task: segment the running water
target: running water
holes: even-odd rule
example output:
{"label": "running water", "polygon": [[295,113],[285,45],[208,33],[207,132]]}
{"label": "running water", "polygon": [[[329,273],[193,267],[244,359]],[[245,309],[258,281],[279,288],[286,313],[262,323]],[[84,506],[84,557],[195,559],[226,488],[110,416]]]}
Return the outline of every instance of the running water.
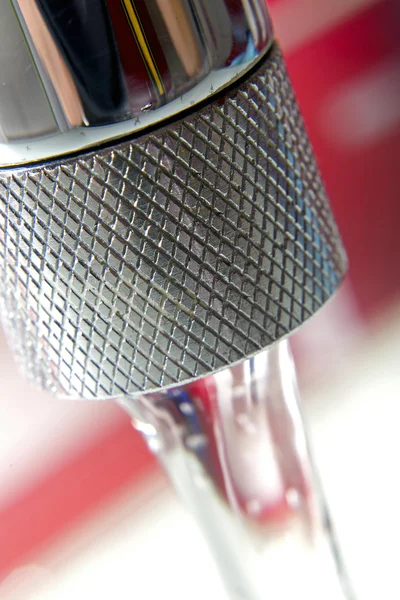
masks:
{"label": "running water", "polygon": [[140,430],[163,466],[176,490],[199,524],[213,554],[230,598],[239,600],[286,600],[296,597],[311,600],[349,600],[352,596],[311,459],[299,406],[299,397],[294,366],[288,343],[284,341],[250,359],[198,380],[160,392],[120,400],[133,417],[134,426]]}

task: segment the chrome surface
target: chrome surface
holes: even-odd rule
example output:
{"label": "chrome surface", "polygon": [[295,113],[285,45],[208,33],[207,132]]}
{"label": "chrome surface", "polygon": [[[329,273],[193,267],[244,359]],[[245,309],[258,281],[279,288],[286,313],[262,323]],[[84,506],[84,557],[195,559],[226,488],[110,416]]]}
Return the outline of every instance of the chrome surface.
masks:
{"label": "chrome surface", "polygon": [[142,138],[70,160],[0,173],[0,305],[3,321],[26,374],[43,387],[65,395],[99,398],[160,388],[210,373],[254,354],[293,331],[316,312],[335,293],[346,270],[346,260],[279,49],[275,46],[256,73],[236,90],[182,120]]}
{"label": "chrome surface", "polygon": [[299,406],[299,397],[294,367],[287,341],[283,341],[253,358],[193,383],[169,389],[164,392],[121,399],[121,405],[133,416],[133,425],[144,435],[149,447],[157,456],[178,493],[199,524],[217,564],[230,598],[234,600],[287,600],[296,598],[311,600],[341,600],[353,598],[319,484],[311,462]]}
{"label": "chrome surface", "polygon": [[5,0],[0,5],[0,143],[0,165],[7,166],[47,159],[84,149],[140,130],[182,112],[221,90],[252,67],[266,52],[272,41],[272,28],[264,0],[151,0],[147,1],[121,0]]}

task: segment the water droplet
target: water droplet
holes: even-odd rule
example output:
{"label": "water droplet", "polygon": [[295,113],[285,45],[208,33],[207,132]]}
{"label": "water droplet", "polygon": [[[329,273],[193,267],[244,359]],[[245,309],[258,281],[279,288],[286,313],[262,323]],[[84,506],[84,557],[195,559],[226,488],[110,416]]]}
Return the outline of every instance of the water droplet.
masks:
{"label": "water droplet", "polygon": [[241,397],[245,396],[247,391],[247,387],[244,385],[236,385],[238,386],[234,387],[233,392],[232,394],[234,398]]}
{"label": "water droplet", "polygon": [[244,413],[237,415],[236,420],[238,424],[247,434],[254,435],[256,432],[256,427],[247,414]]}
{"label": "water droplet", "polygon": [[193,481],[196,487],[200,489],[203,489],[207,487],[207,479],[203,474],[199,473],[193,476]]}
{"label": "water droplet", "polygon": [[187,402],[181,402],[179,406],[181,411],[184,415],[189,416],[194,414],[194,410],[191,404]]}
{"label": "water droplet", "polygon": [[246,509],[248,513],[249,514],[255,516],[259,515],[261,513],[262,507],[260,501],[257,499],[252,499],[246,502]]}
{"label": "water droplet", "polygon": [[140,432],[147,437],[147,436],[152,437],[152,436],[156,436],[157,432],[154,426],[148,423],[147,423],[135,418],[132,419],[132,424],[135,429]]}
{"label": "water droplet", "polygon": [[299,491],[294,488],[289,488],[286,492],[285,496],[288,504],[291,508],[298,508],[301,502],[301,497]]}
{"label": "water droplet", "polygon": [[190,449],[195,451],[207,445],[207,439],[205,435],[201,434],[192,434],[187,437],[185,441],[186,446]]}
{"label": "water droplet", "polygon": [[160,452],[163,448],[163,445],[160,439],[156,436],[152,437],[150,437],[146,438],[147,443],[149,448],[152,452],[156,454]]}

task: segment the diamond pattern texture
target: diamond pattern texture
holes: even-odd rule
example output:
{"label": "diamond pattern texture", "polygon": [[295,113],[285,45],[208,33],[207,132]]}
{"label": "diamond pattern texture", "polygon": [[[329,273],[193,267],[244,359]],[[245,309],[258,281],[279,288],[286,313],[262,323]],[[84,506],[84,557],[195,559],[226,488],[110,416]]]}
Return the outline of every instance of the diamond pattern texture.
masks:
{"label": "diamond pattern texture", "polygon": [[29,168],[20,168],[0,173],[0,254],[2,263],[0,294],[3,323],[26,374],[45,388],[64,395],[100,398],[159,388],[209,373],[252,354],[290,333],[321,307],[337,288],[347,263],[279,49],[275,46],[258,71],[239,88],[192,115],[148,135],[100,151]]}

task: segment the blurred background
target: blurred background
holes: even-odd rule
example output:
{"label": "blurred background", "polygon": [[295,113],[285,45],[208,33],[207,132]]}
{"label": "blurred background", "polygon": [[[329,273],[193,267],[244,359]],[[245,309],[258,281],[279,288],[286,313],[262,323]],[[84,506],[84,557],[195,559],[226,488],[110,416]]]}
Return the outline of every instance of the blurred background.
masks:
{"label": "blurred background", "polygon": [[[398,461],[400,454],[400,235],[400,5],[396,0],[270,0],[271,13],[350,259],[350,274],[338,295],[293,340],[305,409],[317,462],[346,557],[360,599],[400,598],[400,583],[397,572],[400,493]],[[175,587],[174,598],[202,598],[207,594],[223,598],[216,573],[197,529],[168,487],[167,482],[122,410],[112,403],[57,402],[22,381],[4,340],[0,335],[0,599],[110,598],[156,597]]]}

